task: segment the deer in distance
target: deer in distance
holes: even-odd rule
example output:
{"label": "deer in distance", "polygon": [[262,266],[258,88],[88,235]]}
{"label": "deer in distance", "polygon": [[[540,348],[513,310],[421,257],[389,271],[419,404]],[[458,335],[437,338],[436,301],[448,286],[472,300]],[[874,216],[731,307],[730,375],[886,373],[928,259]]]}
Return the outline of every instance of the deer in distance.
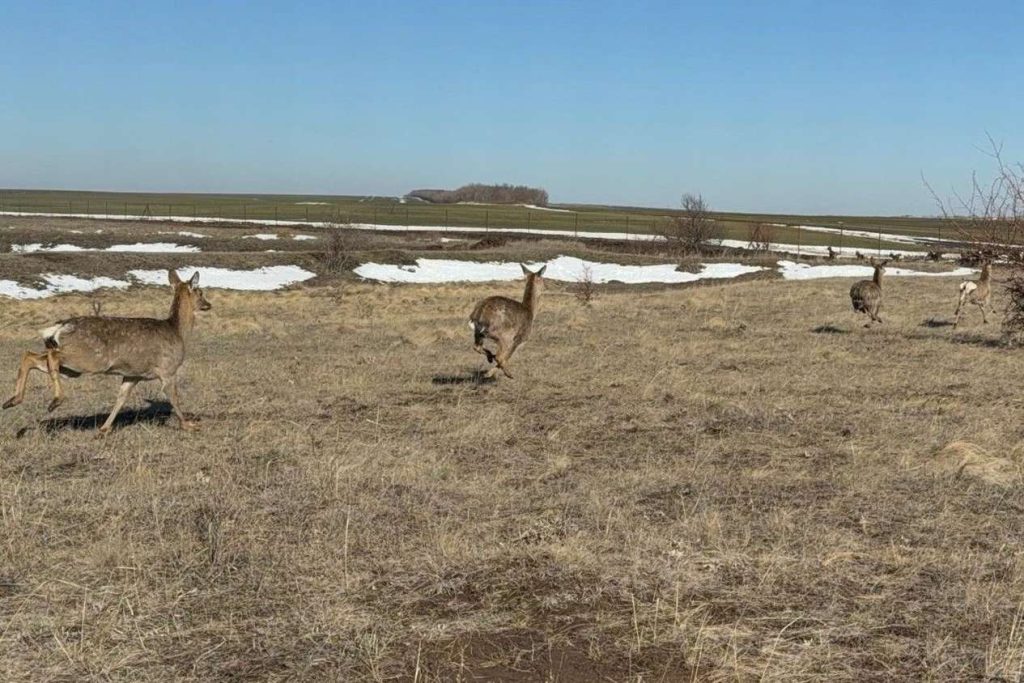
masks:
{"label": "deer in distance", "polygon": [[991,311],[990,301],[991,297],[990,270],[991,263],[988,259],[982,262],[981,274],[977,281],[964,281],[960,283],[958,305],[955,312],[954,329],[958,326],[966,303],[978,305],[983,316],[983,324],[988,324],[986,306]]}
{"label": "deer in distance", "polygon": [[869,316],[869,321],[864,327],[870,327],[872,322],[883,322],[879,315],[879,311],[882,301],[882,279],[884,268],[889,262],[889,260],[878,262],[872,257],[869,262],[874,267],[873,279],[858,281],[851,287],[850,294],[852,305],[855,311],[864,313]]}
{"label": "deer in distance", "polygon": [[48,411],[54,411],[65,399],[60,374],[76,377],[82,374],[105,374],[121,376],[122,381],[114,407],[99,431],[100,436],[109,433],[117,415],[134,387],[141,381],[159,379],[181,427],[187,430],[195,429],[196,425],[185,417],[179,406],[176,374],[185,357],[187,343],[194,326],[196,312],[212,308],[199,287],[199,272],[194,273],[188,281],[182,281],[172,268],[169,272],[169,282],[175,290],[168,318],[131,318],[93,315],[69,318],[41,331],[46,351],[38,353],[25,352],[16,378],[15,395],[3,404],[3,409],[14,407],[23,402],[28,377],[31,371],[38,370],[48,374],[53,392]]}
{"label": "deer in distance", "polygon": [[[526,279],[524,294],[522,302],[501,296],[491,296],[479,302],[472,311],[469,324],[474,333],[474,350],[486,356],[488,363],[496,363],[484,376],[489,379],[494,377],[499,368],[509,380],[513,378],[507,366],[509,359],[514,352],[528,337],[531,331],[539,297],[543,282],[543,274],[546,269],[546,265],[535,272],[530,271],[525,265],[520,264]],[[493,352],[483,346],[487,338],[495,343],[496,348]]]}

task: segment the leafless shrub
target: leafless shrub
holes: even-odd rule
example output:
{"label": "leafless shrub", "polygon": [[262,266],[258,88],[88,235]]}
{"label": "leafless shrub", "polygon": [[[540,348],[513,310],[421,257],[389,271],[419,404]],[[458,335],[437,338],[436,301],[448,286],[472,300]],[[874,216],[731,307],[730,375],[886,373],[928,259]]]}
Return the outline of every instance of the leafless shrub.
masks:
{"label": "leafless shrub", "polygon": [[592,269],[588,266],[584,266],[582,273],[576,284],[574,293],[575,297],[580,304],[584,306],[589,306],[597,294],[597,289],[593,277]]}
{"label": "leafless shrub", "polygon": [[995,169],[990,181],[982,181],[976,172],[971,175],[970,191],[966,195],[954,193],[953,199],[944,201],[928,186],[945,217],[955,225],[960,239],[970,248],[963,251],[960,258],[962,263],[974,265],[982,261],[1008,260],[1013,268],[1006,289],[1008,297],[1003,325],[1003,335],[1009,341],[1019,341],[1024,334],[1024,163],[1011,164],[1004,160],[1001,146],[990,135],[988,139],[990,148],[987,154],[992,159]]}
{"label": "leafless shrub", "polygon": [[969,191],[965,194],[954,192],[952,198],[944,200],[926,183],[944,218],[953,225],[960,240],[966,245],[985,256],[1004,257],[1015,263],[1024,262],[1024,164],[1010,164],[1003,159],[1001,145],[989,136],[988,140],[990,148],[987,153],[995,167],[992,179],[987,181],[981,179],[977,172],[972,173]]}
{"label": "leafless shrub", "polygon": [[687,193],[682,196],[680,213],[671,217],[669,221],[661,226],[661,234],[666,240],[671,248],[677,251],[687,253],[705,253],[712,250],[715,242],[720,239],[720,230],[716,221],[712,218],[711,211],[702,196]]}
{"label": "leafless shrub", "polygon": [[838,251],[837,253],[830,244],[827,248],[827,260],[832,261],[836,260],[838,255]]}
{"label": "leafless shrub", "polygon": [[936,251],[928,251],[927,254],[928,259],[935,262],[941,260],[943,252],[940,250]]}
{"label": "leafless shrub", "polygon": [[353,249],[350,243],[350,236],[345,226],[337,226],[332,228],[324,242],[324,247],[319,256],[319,262],[322,269],[328,274],[338,274],[358,265],[357,261],[352,253]]}
{"label": "leafless shrub", "polygon": [[757,222],[752,224],[749,230],[748,250],[756,252],[769,252],[772,240],[772,229],[770,225],[761,222]]}

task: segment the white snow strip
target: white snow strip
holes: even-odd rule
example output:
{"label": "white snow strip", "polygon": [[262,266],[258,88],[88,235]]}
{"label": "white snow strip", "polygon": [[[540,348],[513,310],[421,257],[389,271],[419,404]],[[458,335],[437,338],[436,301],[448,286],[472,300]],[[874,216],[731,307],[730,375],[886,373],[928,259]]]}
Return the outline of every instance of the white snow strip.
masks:
{"label": "white snow strip", "polygon": [[257,239],[265,241],[276,240],[279,238],[276,234],[256,234],[254,235],[249,235],[243,236],[243,239]]}
{"label": "white snow strip", "polygon": [[41,243],[33,243],[29,244],[11,244],[11,252],[16,253],[54,252],[70,252],[85,251],[85,249],[76,245],[64,244],[58,244],[44,245]]}
{"label": "white snow strip", "polygon": [[142,243],[113,245],[105,250],[111,252],[138,252],[161,253],[193,253],[201,251],[199,247],[188,245],[180,245],[172,243]]}
{"label": "white snow strip", "polygon": [[[654,234],[639,233],[533,229],[526,228],[452,227],[437,225],[402,226],[366,223],[355,223],[342,226],[329,222],[259,219],[233,219],[213,217],[169,216],[165,217],[129,216],[106,214],[79,214],[12,212],[0,212],[0,215],[13,216],[62,217],[126,221],[145,221],[195,223],[225,223],[274,227],[289,227],[310,226],[324,228],[367,230],[389,232],[428,232],[477,234],[484,233],[533,235],[598,240],[631,241],[663,241],[664,237]],[[827,247],[772,243],[769,248],[772,252],[823,255],[827,254]],[[938,241],[934,238],[914,237],[882,232],[883,240],[893,243],[924,243]],[[721,246],[745,249],[750,242],[742,240],[721,240]],[[923,255],[918,251],[895,251],[883,249],[883,254],[894,253],[902,255]],[[815,226],[801,226],[810,229],[838,234],[838,229]],[[853,255],[857,249],[846,247],[836,250],[842,256]],[[245,238],[276,239],[276,235],[250,235]],[[877,238],[877,234],[859,230],[867,237]],[[870,253],[877,250],[861,248],[862,253]],[[844,234],[853,235],[858,231],[843,230]]]}
{"label": "white snow strip", "polygon": [[554,208],[550,207],[545,207],[529,204],[524,204],[520,205],[527,209],[538,210],[543,211],[565,213],[572,213],[572,210]]}
{"label": "white snow strip", "polygon": [[[828,256],[828,245],[801,245],[781,243],[770,243],[769,251],[779,253],[824,256]],[[873,255],[879,255],[876,249],[844,247],[833,247],[833,252],[840,258],[855,258],[857,252]],[[883,249],[880,255],[884,258],[891,254],[910,257],[922,257],[926,254],[920,251],[898,250]],[[729,239],[723,239],[715,242],[721,246],[730,248],[745,249],[749,248],[749,241]]]}
{"label": "white snow strip", "polygon": [[328,206],[332,204],[328,202],[321,202],[305,201],[303,202],[295,202],[294,205],[319,205]]}
{"label": "white snow strip", "polygon": [[47,284],[42,288],[35,288],[22,286],[11,280],[0,280],[0,296],[24,300],[46,298],[58,294],[74,292],[89,292],[102,288],[109,287],[121,289],[129,286],[128,282],[105,277],[83,278],[74,275],[46,274],[41,277]]}
{"label": "white snow strip", "polygon": [[319,239],[315,236],[306,234],[297,234],[293,236],[293,240],[300,241],[306,241]]}
{"label": "white snow strip", "polygon": [[[866,279],[873,277],[873,267],[865,265],[812,265],[785,260],[779,260],[778,265],[783,278],[789,280],[801,280],[831,278],[845,278],[856,277]],[[965,277],[977,273],[975,269],[963,267],[951,271],[939,272],[926,272],[894,267],[886,267],[885,276]]]}
{"label": "white snow strip", "polygon": [[195,238],[205,238],[208,236],[203,234],[187,231],[180,231],[176,232],[170,231],[159,231],[158,235],[159,234],[163,235],[176,234],[180,236],[190,237]]}
{"label": "white snow strip", "polygon": [[54,244],[44,245],[39,243],[21,245],[15,244],[11,245],[11,251],[15,253],[60,252],[74,252],[97,251],[122,252],[181,253],[191,253],[201,251],[198,247],[186,245],[179,245],[172,243],[142,243],[114,245],[105,249],[90,249],[68,244]]}
{"label": "white snow strip", "polygon": [[[594,283],[620,282],[633,284],[648,283],[682,283],[705,279],[731,278],[765,269],[761,267],[724,263],[704,264],[699,273],[681,271],[673,264],[638,266],[593,262],[567,256],[560,256],[547,262],[535,262],[527,266],[535,271],[546,264],[545,278],[568,282],[580,282],[588,270]],[[420,258],[415,266],[369,263],[360,265],[353,272],[366,279],[386,282],[425,283],[506,281],[520,279],[524,276],[517,262],[478,262],[442,259],[428,259]]]}
{"label": "white snow strip", "polygon": [[[179,267],[178,272],[183,278],[190,277],[197,270],[200,274],[200,286],[206,288],[255,291],[271,291],[315,277],[315,273],[306,270],[298,266],[290,265],[257,268],[249,270],[237,270],[214,267]],[[156,270],[130,270],[128,275],[142,284],[163,285],[167,283],[168,271],[164,269]]]}

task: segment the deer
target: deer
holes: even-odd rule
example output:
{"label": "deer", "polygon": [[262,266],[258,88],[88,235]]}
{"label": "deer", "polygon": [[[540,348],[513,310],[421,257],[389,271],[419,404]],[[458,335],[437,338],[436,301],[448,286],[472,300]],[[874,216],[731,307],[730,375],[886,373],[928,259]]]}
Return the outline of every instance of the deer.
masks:
{"label": "deer", "polygon": [[[499,368],[508,379],[514,379],[507,365],[512,354],[530,335],[541,289],[546,265],[535,272],[530,271],[525,265],[520,264],[526,280],[524,293],[522,302],[502,296],[491,296],[479,302],[472,311],[469,324],[474,336],[474,350],[486,356],[487,363],[495,363],[483,377],[491,380]],[[486,339],[493,340],[497,349],[493,352],[482,345]]]}
{"label": "deer", "polygon": [[990,300],[991,296],[990,271],[991,261],[985,260],[982,264],[981,273],[979,279],[975,281],[962,281],[959,286],[959,298],[953,325],[953,330],[957,327],[961,318],[966,303],[976,304],[981,310],[983,317],[983,324],[988,324],[986,306],[991,309]]}
{"label": "deer", "polygon": [[869,316],[869,321],[864,327],[870,327],[872,322],[883,322],[878,313],[882,302],[882,279],[884,268],[889,262],[889,260],[878,262],[872,257],[869,262],[874,267],[873,279],[858,281],[851,287],[850,294],[853,310],[865,313]]}
{"label": "deer", "polygon": [[185,358],[187,343],[194,327],[196,312],[212,309],[199,286],[199,272],[195,272],[188,281],[182,281],[174,270],[170,268],[168,278],[175,292],[168,318],[135,318],[92,315],[62,320],[40,332],[44,342],[45,351],[37,353],[28,350],[23,356],[16,379],[14,396],[3,404],[2,409],[8,409],[23,403],[29,374],[34,370],[47,373],[54,395],[46,411],[53,412],[65,399],[60,374],[76,377],[82,374],[103,374],[120,376],[122,380],[113,409],[99,430],[99,437],[108,434],[120,410],[134,388],[139,382],[159,379],[182,430],[195,430],[197,425],[186,418],[180,408],[176,374]]}

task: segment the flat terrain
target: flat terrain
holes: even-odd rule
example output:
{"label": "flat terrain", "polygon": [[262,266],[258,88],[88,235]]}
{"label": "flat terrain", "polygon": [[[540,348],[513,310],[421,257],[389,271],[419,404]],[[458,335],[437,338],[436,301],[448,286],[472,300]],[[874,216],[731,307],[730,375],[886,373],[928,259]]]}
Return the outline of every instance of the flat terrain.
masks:
{"label": "flat terrain", "polygon": [[[399,226],[482,227],[497,229],[521,229],[656,234],[665,229],[671,216],[680,214],[674,209],[585,205],[554,205],[546,209],[514,205],[488,205],[468,204],[436,205],[414,200],[406,202],[394,197],[375,197],[302,195],[133,193],[27,190],[0,190],[0,211],[159,217],[167,216],[257,220],[358,223]],[[889,235],[955,240],[958,234],[951,222],[937,218],[854,216],[807,216],[715,212],[722,238],[749,242],[754,223],[771,223],[770,239],[777,243],[889,250],[893,249],[928,250],[928,245],[912,245],[887,239]],[[871,237],[823,233],[797,228],[808,225],[867,232]]]}
{"label": "flat terrain", "polygon": [[[520,284],[388,286],[325,275],[297,288],[268,294],[206,290],[214,309],[200,317],[184,373],[183,406],[202,422],[199,433],[179,432],[156,385],[140,387],[109,438],[96,440],[93,430],[114,401],[117,379],[90,376],[68,381],[69,401],[49,415],[44,378],[36,374],[24,405],[0,414],[0,674],[3,680],[727,681],[1019,680],[1024,670],[1024,494],[1019,351],[1000,347],[998,324],[983,326],[975,309],[956,332],[949,329],[957,282],[947,278],[889,278],[883,325],[867,330],[849,308],[849,280],[761,280],[685,287],[601,288],[590,306],[580,304],[569,285],[548,284],[532,338],[511,359],[515,380],[480,383],[466,319],[475,301],[488,294],[520,295]],[[156,315],[169,307],[170,288],[139,288],[29,301],[0,300],[0,355],[12,383],[20,352],[37,346],[35,330],[63,316],[87,313],[98,298],[109,315]],[[123,259],[171,263],[318,263],[314,246],[295,246],[295,253],[232,253],[226,241],[222,251],[172,255],[4,254],[0,266],[28,271],[60,263],[65,271],[124,273]],[[530,253],[543,247],[514,243],[500,248]]]}

